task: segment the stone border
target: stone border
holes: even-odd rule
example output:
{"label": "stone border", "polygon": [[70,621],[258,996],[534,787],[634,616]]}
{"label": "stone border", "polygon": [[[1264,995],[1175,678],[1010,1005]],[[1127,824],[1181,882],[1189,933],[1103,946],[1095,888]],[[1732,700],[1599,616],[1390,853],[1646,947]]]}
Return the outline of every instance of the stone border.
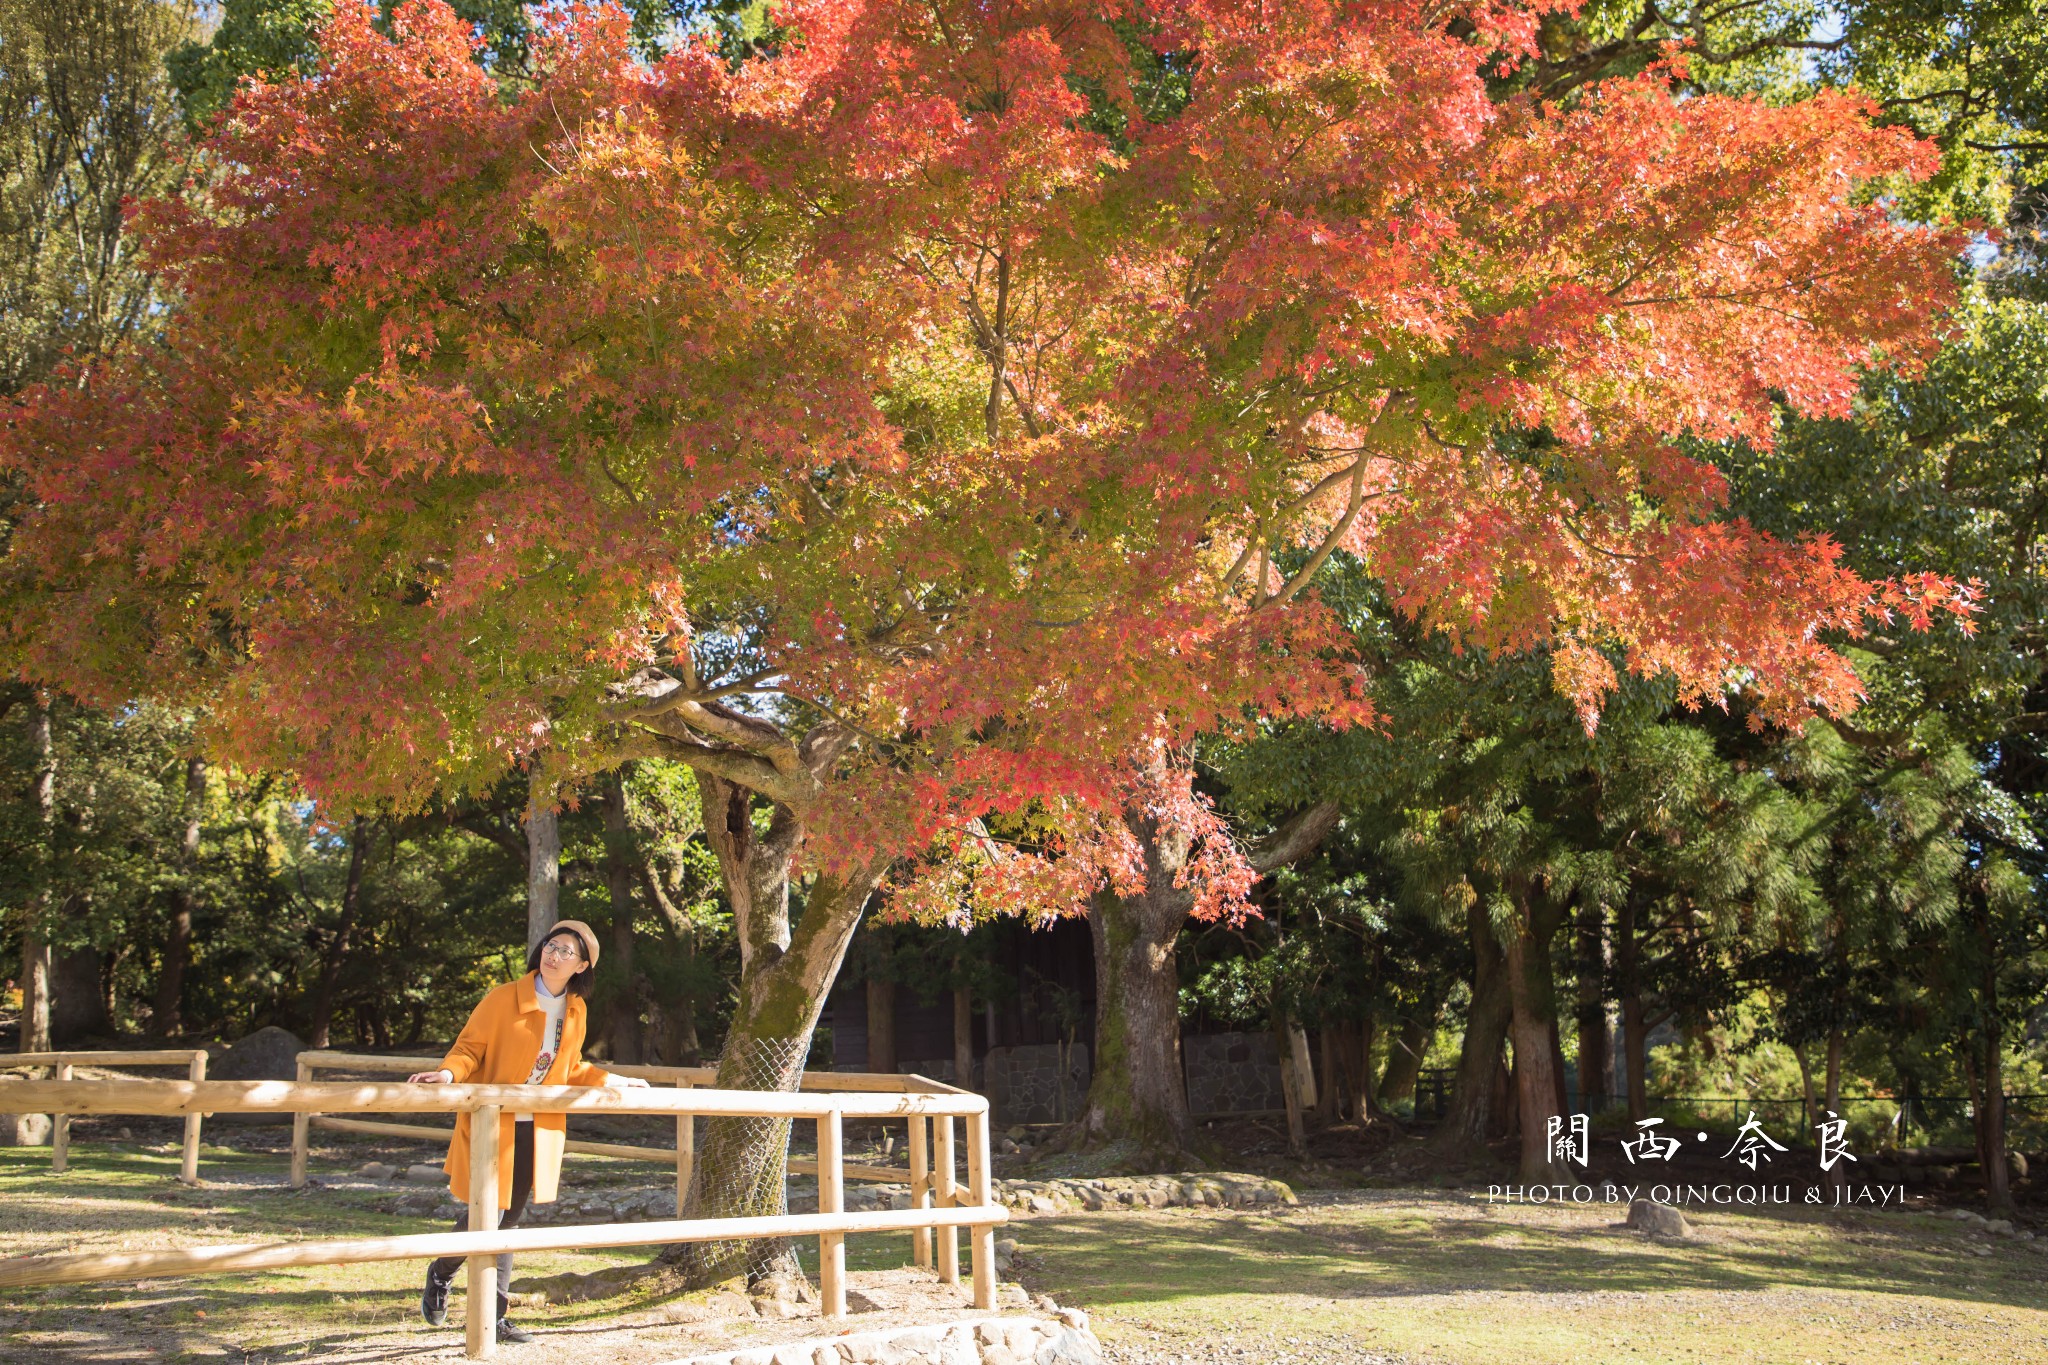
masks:
{"label": "stone border", "polygon": [[679,1358],[664,1365],[1102,1365],[1101,1345],[1090,1329],[1086,1313],[1070,1308],[1059,1310],[1057,1317],[984,1317],[922,1327],[884,1329]]}

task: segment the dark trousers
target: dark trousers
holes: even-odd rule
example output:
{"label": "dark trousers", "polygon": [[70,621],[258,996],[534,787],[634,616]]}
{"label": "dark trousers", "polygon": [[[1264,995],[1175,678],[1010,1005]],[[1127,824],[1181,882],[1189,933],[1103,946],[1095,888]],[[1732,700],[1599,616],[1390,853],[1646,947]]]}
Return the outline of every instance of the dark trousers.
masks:
{"label": "dark trousers", "polygon": [[[515,1126],[514,1158],[509,1207],[501,1212],[497,1227],[510,1228],[519,1222],[531,1194],[534,1162],[533,1126],[532,1122],[517,1122]],[[496,1300],[497,1318],[504,1319],[508,1306],[507,1294],[514,1258],[509,1251],[496,1257]],[[461,1257],[442,1257],[431,1262],[428,1273],[430,1281],[443,1285],[449,1284],[466,1260]],[[455,1221],[454,1231],[469,1231],[470,1211],[466,1212]]]}

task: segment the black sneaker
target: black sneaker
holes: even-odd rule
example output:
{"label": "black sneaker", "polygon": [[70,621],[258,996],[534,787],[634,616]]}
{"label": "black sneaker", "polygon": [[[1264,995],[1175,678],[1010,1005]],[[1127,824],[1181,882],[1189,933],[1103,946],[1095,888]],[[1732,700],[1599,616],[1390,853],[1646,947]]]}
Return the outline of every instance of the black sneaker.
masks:
{"label": "black sneaker", "polygon": [[516,1344],[529,1344],[535,1339],[531,1333],[506,1319],[501,1318],[496,1325],[496,1333],[498,1341]]}
{"label": "black sneaker", "polygon": [[438,1327],[445,1325],[447,1318],[447,1308],[450,1290],[449,1281],[438,1281],[430,1272],[420,1302],[421,1314],[428,1325]]}

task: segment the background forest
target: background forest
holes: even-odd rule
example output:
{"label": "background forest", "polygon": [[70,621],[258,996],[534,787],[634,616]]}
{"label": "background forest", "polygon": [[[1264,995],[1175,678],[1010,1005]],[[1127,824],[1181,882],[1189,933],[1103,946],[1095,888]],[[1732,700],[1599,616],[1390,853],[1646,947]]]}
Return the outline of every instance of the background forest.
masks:
{"label": "background forest", "polygon": [[[1781,731],[1744,706],[1688,708],[1670,682],[1627,677],[1591,732],[1542,655],[1491,656],[1418,628],[1341,552],[1317,576],[1368,665],[1380,726],[1339,732],[1301,720],[1195,746],[1197,779],[1247,848],[1283,837],[1303,811],[1334,815],[1256,887],[1257,917],[1175,930],[1180,1014],[1189,1027],[1275,1030],[1325,1122],[1411,1112],[1423,1073],[1443,1073],[1438,1148],[1452,1155],[1541,1125],[1508,1078],[1541,1053],[1557,1081],[1553,1113],[1607,1110],[1615,1123],[1686,1111],[1664,1097],[1803,1100],[1763,1114],[1786,1132],[1830,1108],[1880,1142],[1903,1105],[1914,1136],[1976,1145],[1993,1205],[2011,1206],[2009,1149],[2048,1144],[2048,371],[2048,13],[2037,0],[1863,0],[1836,6],[1737,0],[1681,8],[1601,0],[1542,22],[1539,60],[1502,82],[1568,102],[1591,83],[1682,55],[1686,88],[1789,98],[1850,85],[1942,148],[1940,175],[1885,191],[1900,219],[1973,222],[1962,304],[1924,375],[1871,377],[1848,419],[1785,418],[1778,446],[1703,445],[1742,517],[1782,537],[1832,536],[1847,566],[1870,579],[1923,570],[1983,583],[1975,630],[1880,631],[1846,643],[1868,696],[1852,715]],[[207,754],[200,716],[145,698],[103,710],[17,675],[0,690],[0,943],[23,1051],[39,1027],[23,984],[46,979],[50,1039],[232,1038],[275,1024],[312,1043],[409,1050],[450,1036],[482,989],[518,971],[538,900],[606,934],[592,1034],[611,1057],[678,1062],[719,1053],[740,956],[696,777],[682,763],[647,757],[539,800],[524,779],[413,809],[317,806],[292,772],[242,771]],[[192,144],[246,77],[308,67],[323,0],[0,0],[0,403],[78,357],[149,346],[179,303],[135,258],[122,205],[181,184]],[[888,924],[885,903],[853,940],[851,976],[988,1001],[1033,989],[993,946],[996,929]],[[766,8],[645,0],[631,10],[634,38],[649,54],[706,24],[738,52],[771,32]],[[530,20],[517,4],[468,0],[455,6],[484,39],[477,57],[508,86],[524,78]],[[0,544],[12,529],[24,483],[0,484]],[[552,828],[553,862],[536,857],[535,817]]]}

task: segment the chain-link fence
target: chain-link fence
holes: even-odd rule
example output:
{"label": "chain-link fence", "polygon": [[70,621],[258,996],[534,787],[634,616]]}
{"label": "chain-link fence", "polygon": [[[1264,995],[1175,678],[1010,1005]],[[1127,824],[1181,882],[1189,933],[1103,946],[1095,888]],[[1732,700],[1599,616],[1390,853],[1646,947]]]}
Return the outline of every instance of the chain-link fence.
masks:
{"label": "chain-link fence", "polygon": [[[705,1116],[696,1120],[695,1169],[683,1216],[705,1218],[777,1215],[787,1213],[787,1173],[792,1121],[786,1118]],[[731,1039],[717,1066],[718,1088],[791,1092],[799,1089],[810,1038],[740,1038]],[[777,1238],[701,1243],[679,1249],[696,1267],[700,1278],[744,1273],[753,1282],[795,1265],[788,1243]]]}

